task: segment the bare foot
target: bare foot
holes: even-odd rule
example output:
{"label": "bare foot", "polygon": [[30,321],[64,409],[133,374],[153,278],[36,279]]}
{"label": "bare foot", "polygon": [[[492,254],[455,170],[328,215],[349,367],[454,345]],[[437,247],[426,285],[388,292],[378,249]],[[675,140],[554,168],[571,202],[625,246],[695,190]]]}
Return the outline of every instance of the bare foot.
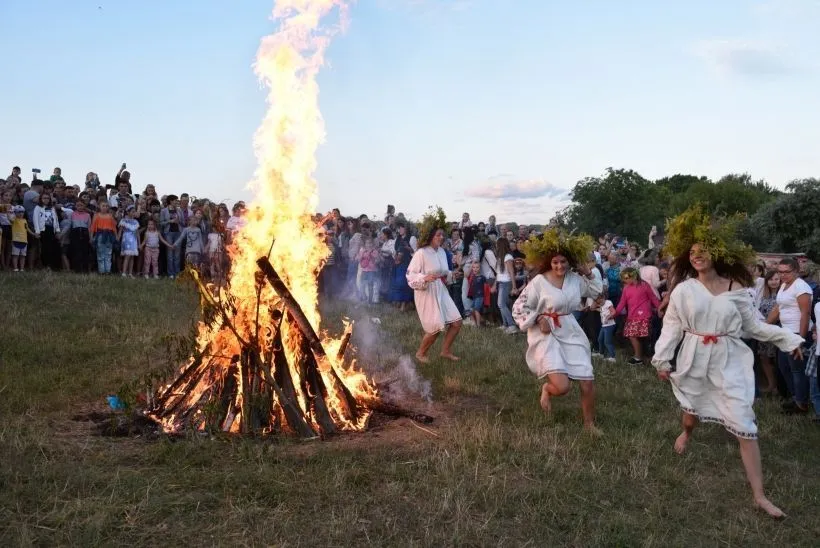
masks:
{"label": "bare foot", "polygon": [[687,448],[688,443],[689,439],[689,433],[683,431],[677,438],[674,444],[674,450],[679,454],[684,454]]}
{"label": "bare foot", "polygon": [[584,424],[584,430],[589,434],[595,437],[602,437],[604,434],[602,430],[597,427],[594,423]]}
{"label": "bare foot", "polygon": [[439,355],[443,358],[453,361],[458,361],[461,359],[451,353],[442,353]]}
{"label": "bare foot", "polygon": [[418,353],[416,353],[415,358],[421,363],[422,363],[426,364],[430,362],[429,358],[424,355],[422,355]]}
{"label": "bare foot", "polygon": [[540,404],[545,413],[550,414],[551,412],[551,402],[550,395],[548,391],[548,383],[543,384],[541,389]]}
{"label": "bare foot", "polygon": [[772,517],[776,519],[782,519],[786,517],[786,514],[765,497],[762,497],[755,500],[755,503],[757,507],[764,511]]}

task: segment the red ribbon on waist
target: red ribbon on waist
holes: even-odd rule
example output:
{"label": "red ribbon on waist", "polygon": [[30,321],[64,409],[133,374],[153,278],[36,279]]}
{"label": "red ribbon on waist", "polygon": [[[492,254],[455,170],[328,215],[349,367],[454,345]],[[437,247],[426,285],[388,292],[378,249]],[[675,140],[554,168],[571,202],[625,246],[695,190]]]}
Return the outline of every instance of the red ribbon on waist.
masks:
{"label": "red ribbon on waist", "polygon": [[696,331],[687,330],[686,332],[696,336],[701,337],[704,345],[713,344],[717,344],[719,337],[725,336],[725,334],[707,334],[695,332]]}
{"label": "red ribbon on waist", "polygon": [[553,320],[554,325],[557,329],[561,327],[560,317],[568,315],[569,314],[560,314],[556,312],[545,312],[540,315],[536,321],[536,323],[542,317],[547,317]]}

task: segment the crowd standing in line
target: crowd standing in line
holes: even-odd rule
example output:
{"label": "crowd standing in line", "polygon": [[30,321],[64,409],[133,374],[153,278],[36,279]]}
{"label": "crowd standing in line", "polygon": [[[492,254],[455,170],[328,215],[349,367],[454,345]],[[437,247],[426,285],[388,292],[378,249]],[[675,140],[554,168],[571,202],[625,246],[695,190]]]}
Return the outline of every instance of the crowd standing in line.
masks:
{"label": "crowd standing in line", "polygon": [[48,180],[39,179],[39,170],[34,170],[30,183],[22,182],[20,168],[15,166],[6,180],[0,179],[0,269],[18,272],[43,268],[81,273],[118,274],[124,277],[175,278],[187,264],[198,269],[213,281],[223,280],[229,265],[225,247],[244,224],[245,205],[240,200],[229,210],[226,204],[191,197],[187,194],[159,196],[153,184],[147,184],[141,194],[133,191],[130,172],[123,163],[114,178],[114,184],[103,185],[95,172],[88,172],[84,186],[68,185],[62,177],[60,168],[55,168]]}

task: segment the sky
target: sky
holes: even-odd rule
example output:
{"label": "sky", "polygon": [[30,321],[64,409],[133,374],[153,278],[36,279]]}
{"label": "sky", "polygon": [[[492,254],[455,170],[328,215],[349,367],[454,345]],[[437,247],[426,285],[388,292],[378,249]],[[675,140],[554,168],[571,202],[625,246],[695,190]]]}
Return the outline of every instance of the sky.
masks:
{"label": "sky", "polygon": [[[415,219],[431,205],[441,205],[453,220],[468,210],[476,221],[494,214],[502,221],[545,222],[568,201],[568,191],[583,177],[601,175],[607,167],[633,169],[650,179],[684,172],[716,178],[728,173],[747,173],[781,188],[791,179],[820,175],[818,91],[820,87],[820,0],[587,0],[578,2],[531,0],[361,0],[350,7],[348,28],[330,44],[319,80],[320,104],[328,137],[317,153],[320,210],[339,207],[344,214],[382,216],[388,203]],[[186,192],[226,202],[253,198],[247,187],[256,165],[251,141],[265,111],[264,94],[251,68],[261,38],[275,31],[271,0],[176,0],[168,3],[137,0],[1,0],[0,178],[20,164],[26,174],[39,167],[46,177],[58,165],[69,183],[83,183],[87,171],[95,171],[108,184],[122,162],[127,162],[137,192],[152,182],[161,194]]]}

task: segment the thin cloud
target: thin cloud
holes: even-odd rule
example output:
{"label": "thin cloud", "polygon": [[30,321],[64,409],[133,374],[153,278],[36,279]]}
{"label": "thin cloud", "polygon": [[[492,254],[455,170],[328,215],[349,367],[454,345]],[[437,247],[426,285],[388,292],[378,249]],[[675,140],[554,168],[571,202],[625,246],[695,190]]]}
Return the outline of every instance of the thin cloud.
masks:
{"label": "thin cloud", "polygon": [[503,199],[530,199],[547,197],[552,198],[556,198],[566,195],[567,190],[556,186],[549,182],[541,180],[509,181],[503,182],[498,182],[493,178],[478,186],[468,189],[465,194],[470,197],[490,200]]}
{"label": "thin cloud", "polygon": [[754,6],[754,10],[759,16],[766,17],[778,16],[789,18],[803,17],[820,14],[820,0],[765,0]]}
{"label": "thin cloud", "polygon": [[704,59],[716,73],[722,76],[737,76],[750,78],[773,77],[791,74],[797,71],[797,67],[781,52],[769,46],[749,42],[729,40],[710,40],[699,43],[696,47],[696,53]]}

